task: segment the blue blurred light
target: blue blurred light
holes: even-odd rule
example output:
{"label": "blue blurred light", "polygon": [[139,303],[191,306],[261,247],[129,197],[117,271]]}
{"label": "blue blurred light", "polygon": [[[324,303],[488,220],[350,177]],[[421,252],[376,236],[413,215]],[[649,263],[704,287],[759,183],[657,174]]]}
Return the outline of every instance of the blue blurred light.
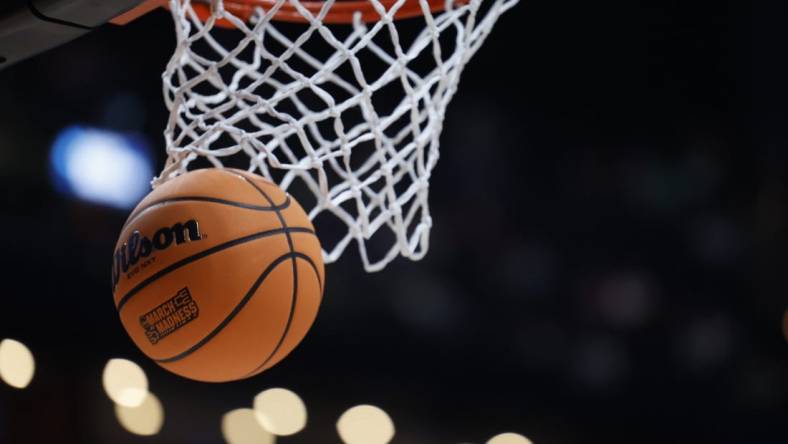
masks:
{"label": "blue blurred light", "polygon": [[50,155],[50,163],[54,187],[62,194],[97,204],[123,209],[132,208],[150,189],[150,181],[153,175],[153,168],[149,148],[141,138],[108,131],[71,125],[60,132],[53,143]]}

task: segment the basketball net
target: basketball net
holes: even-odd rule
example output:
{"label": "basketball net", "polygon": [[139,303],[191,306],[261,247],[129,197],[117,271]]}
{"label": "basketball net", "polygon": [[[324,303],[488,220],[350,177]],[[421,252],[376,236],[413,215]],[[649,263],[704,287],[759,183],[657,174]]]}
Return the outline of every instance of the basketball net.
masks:
{"label": "basketball net", "polygon": [[[368,0],[374,10],[374,21],[357,11],[349,24],[328,24],[332,7],[342,7],[342,1],[326,0],[319,9],[306,7],[298,0],[270,0],[268,7],[254,6],[243,19],[229,1],[211,0],[210,7],[195,0],[169,0],[176,27],[177,47],[163,75],[164,96],[170,116],[165,132],[168,158],[164,169],[154,181],[156,185],[203,164],[215,166],[239,166],[272,179],[299,199],[320,233],[325,216],[342,222],[335,243],[322,238],[326,262],[333,262],[355,241],[366,271],[379,271],[398,255],[418,261],[427,252],[431,222],[428,200],[430,174],[439,157],[439,140],[446,109],[457,88],[463,68],[485,40],[499,16],[516,4],[518,0],[447,0],[437,12],[426,0]],[[419,4],[419,16],[400,20],[399,8]],[[281,22],[281,13],[287,9],[292,18]]]}

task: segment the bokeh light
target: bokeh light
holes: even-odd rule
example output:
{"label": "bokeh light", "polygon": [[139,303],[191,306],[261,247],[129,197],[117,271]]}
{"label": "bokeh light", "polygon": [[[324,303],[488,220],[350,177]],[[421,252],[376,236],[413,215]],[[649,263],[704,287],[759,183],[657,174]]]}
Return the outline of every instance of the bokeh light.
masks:
{"label": "bokeh light", "polygon": [[160,431],[164,421],[164,410],[158,398],[152,393],[148,392],[141,404],[135,407],[129,407],[118,404],[115,404],[115,414],[121,426],[129,432],[138,435],[148,436],[157,434]]}
{"label": "bokeh light", "polygon": [[532,444],[532,441],[522,435],[515,433],[508,432],[510,433],[503,433],[495,436],[489,440],[488,440],[486,444]]}
{"label": "bokeh light", "polygon": [[143,404],[148,394],[148,382],[147,377],[143,369],[133,362],[125,359],[110,359],[105,366],[102,377],[102,381],[105,392],[112,401],[119,405],[127,407],[137,407]]}
{"label": "bokeh light", "polygon": [[638,273],[620,272],[607,277],[601,282],[596,290],[595,300],[596,308],[607,322],[618,327],[636,327],[640,326],[653,316],[656,302],[654,298],[654,285],[649,278]]}
{"label": "bokeh light", "polygon": [[569,372],[580,386],[586,389],[602,392],[620,387],[630,375],[632,370],[632,359],[625,343],[615,336],[595,333],[589,333],[574,345],[574,355],[572,361],[567,363]]}
{"label": "bokeh light", "polygon": [[222,419],[222,433],[225,440],[228,444],[275,444],[275,436],[264,429],[259,422],[254,410],[246,408],[229,411]]}
{"label": "bokeh light", "polygon": [[71,126],[61,131],[54,141],[50,155],[50,161],[53,181],[56,188],[61,193],[94,203],[122,209],[132,208],[150,189],[149,183],[153,176],[153,168],[149,149],[142,139],[104,130]]}
{"label": "bokeh light", "polygon": [[0,342],[0,378],[12,387],[21,389],[27,387],[32,380],[35,370],[35,363],[34,358],[31,352],[25,345],[18,341],[11,339],[5,339]]}
{"label": "bokeh light", "polygon": [[341,439],[346,444],[385,444],[391,441],[395,433],[395,428],[393,422],[387,413],[380,408],[370,405],[359,405],[348,410],[340,417],[337,423],[337,429]]}
{"label": "bokeh light", "polygon": [[298,395],[289,390],[281,388],[274,388],[263,391],[254,398],[254,410],[257,418],[262,426],[268,431],[276,435],[283,436],[291,435],[300,431],[305,427],[307,419],[307,413],[305,405]]}
{"label": "bokeh light", "polygon": [[689,321],[684,327],[682,333],[675,338],[677,350],[680,354],[683,364],[693,371],[700,372],[724,366],[729,359],[734,350],[736,337],[736,322],[728,313],[707,310],[704,314],[697,316]]}

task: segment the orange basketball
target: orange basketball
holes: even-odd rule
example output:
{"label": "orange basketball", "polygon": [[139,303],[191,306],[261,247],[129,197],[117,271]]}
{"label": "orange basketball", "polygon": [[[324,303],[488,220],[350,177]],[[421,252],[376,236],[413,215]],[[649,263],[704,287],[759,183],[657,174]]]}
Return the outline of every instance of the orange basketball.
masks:
{"label": "orange basketball", "polygon": [[310,220],[297,202],[272,182],[250,173],[228,169],[204,169],[187,173],[162,184],[142,200],[129,217],[122,229],[113,260],[112,278],[114,299],[123,325],[137,346],[156,363],[179,375],[201,381],[220,382],[247,378],[270,368],[292,351],[307,333],[317,314],[324,286],[324,270],[320,245]]}

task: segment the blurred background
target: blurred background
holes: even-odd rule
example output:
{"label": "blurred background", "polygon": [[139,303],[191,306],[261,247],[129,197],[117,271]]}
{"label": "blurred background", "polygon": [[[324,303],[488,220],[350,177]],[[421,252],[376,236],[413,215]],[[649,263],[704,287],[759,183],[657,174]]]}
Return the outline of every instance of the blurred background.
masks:
{"label": "blurred background", "polygon": [[[250,380],[219,385],[190,382],[158,368],[135,348],[117,318],[110,289],[110,262],[117,235],[129,211],[165,160],[162,133],[167,116],[161,95],[161,73],[175,45],[170,15],[159,10],[125,27],[105,26],[75,41],[0,72],[0,275],[2,279],[0,337],[22,340],[36,357],[36,376],[24,391],[0,385],[0,443],[221,443],[220,419],[227,410],[250,405],[253,395],[268,387],[287,387],[302,396],[310,415],[305,431],[279,441],[291,444],[339,442],[334,423],[344,410],[361,402],[380,406],[393,417],[399,444],[482,442],[503,431],[521,432],[536,444],[643,443],[788,443],[788,320],[782,320],[788,306],[788,125],[787,3],[774,0],[738,5],[731,1],[524,1],[501,19],[493,34],[468,66],[445,123],[441,159],[433,176],[430,196],[434,222],[430,254],[421,263],[398,259],[381,273],[365,274],[353,252],[327,268],[327,288],[317,323],[298,349],[275,368]],[[160,434],[150,437],[132,436],[119,425],[100,384],[104,364],[114,356],[134,360],[144,367],[167,416]],[[137,193],[113,193],[110,184],[120,181]],[[73,167],[92,173],[73,176]]]}

